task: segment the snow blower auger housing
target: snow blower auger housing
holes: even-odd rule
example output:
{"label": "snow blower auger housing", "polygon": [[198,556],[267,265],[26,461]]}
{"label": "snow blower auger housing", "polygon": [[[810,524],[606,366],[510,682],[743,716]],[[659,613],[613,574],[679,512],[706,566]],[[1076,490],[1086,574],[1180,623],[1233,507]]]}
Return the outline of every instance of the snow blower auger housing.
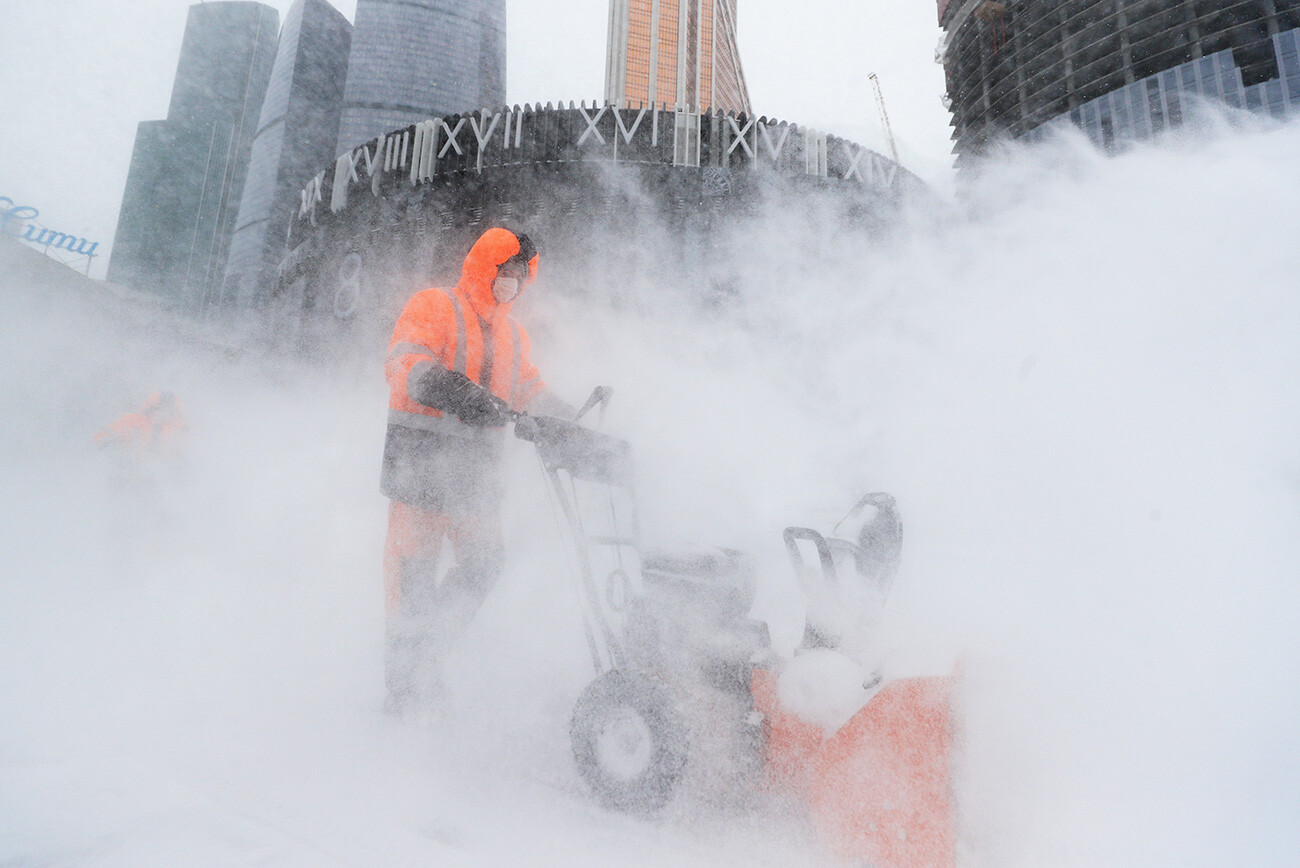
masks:
{"label": "snow blower auger housing", "polygon": [[[787,678],[821,655],[841,655],[846,665],[864,630],[870,630],[891,587],[901,552],[902,527],[892,496],[869,493],[828,534],[806,527],[787,528],[784,541],[809,604],[803,644],[790,662],[773,653],[766,623],[750,618],[757,573],[749,557],[732,549],[701,547],[646,551],[640,543],[630,446],[624,441],[564,420],[533,416],[516,434],[534,442],[559,513],[579,585],[585,633],[596,676],[576,701],[569,731],[578,771],[600,802],[613,810],[651,814],[672,800],[697,749],[698,709],[711,708],[710,734],[721,729],[757,772],[747,777],[755,787],[778,786],[803,795],[826,844],[839,853],[883,868],[952,865],[952,812],[948,779],[950,678],[882,680],[874,670],[860,669],[861,707],[836,729],[801,718],[800,709],[788,704]],[[598,390],[585,409],[609,399],[609,390]]]}
{"label": "snow blower auger housing", "polygon": [[[765,764],[770,783],[803,795],[822,840],[840,856],[882,868],[950,868],[955,862],[955,817],[951,785],[953,675],[884,679],[863,651],[891,589],[901,558],[902,526],[893,496],[883,493],[866,494],[827,535],[809,527],[787,527],[783,540],[808,602],[803,640],[793,659],[777,667],[756,667],[751,674],[754,706],[764,717]],[[833,697],[809,697],[812,686],[828,693],[836,680]],[[845,720],[839,712],[846,700],[857,710]]]}

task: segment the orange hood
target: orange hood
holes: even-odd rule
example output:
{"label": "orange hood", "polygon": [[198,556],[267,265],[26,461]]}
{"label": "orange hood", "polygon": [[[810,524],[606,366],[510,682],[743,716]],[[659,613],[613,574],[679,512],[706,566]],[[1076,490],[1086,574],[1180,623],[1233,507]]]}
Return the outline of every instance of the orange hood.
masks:
{"label": "orange hood", "polygon": [[[513,301],[502,304],[497,302],[492,291],[492,284],[497,276],[499,267],[520,252],[520,242],[515,234],[503,228],[492,228],[485,232],[474,244],[464,262],[458,288],[461,293],[468,298],[478,314],[486,320],[493,320],[500,314],[508,313]],[[528,274],[524,281],[524,288],[535,280],[540,256],[534,255],[528,265]]]}

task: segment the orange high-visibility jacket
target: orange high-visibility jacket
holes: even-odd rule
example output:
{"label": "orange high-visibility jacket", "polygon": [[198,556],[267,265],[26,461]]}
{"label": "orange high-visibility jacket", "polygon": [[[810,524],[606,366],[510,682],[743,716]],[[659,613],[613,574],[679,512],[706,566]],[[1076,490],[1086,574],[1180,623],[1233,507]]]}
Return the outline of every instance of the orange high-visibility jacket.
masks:
{"label": "orange high-visibility jacket", "polygon": [[[523,410],[545,387],[530,359],[527,333],[509,314],[512,303],[499,304],[491,291],[499,267],[521,251],[518,237],[502,228],[488,230],[474,245],[465,259],[459,283],[453,289],[432,288],[417,293],[408,302],[394,328],[385,369],[390,388],[389,421],[381,482],[382,492],[392,499],[433,510],[455,514],[470,514],[492,509],[500,497],[497,468],[503,444],[503,429],[471,426],[411,398],[408,387],[434,364],[462,374],[506,401],[512,409]],[[534,281],[539,257],[531,259],[525,285]]]}

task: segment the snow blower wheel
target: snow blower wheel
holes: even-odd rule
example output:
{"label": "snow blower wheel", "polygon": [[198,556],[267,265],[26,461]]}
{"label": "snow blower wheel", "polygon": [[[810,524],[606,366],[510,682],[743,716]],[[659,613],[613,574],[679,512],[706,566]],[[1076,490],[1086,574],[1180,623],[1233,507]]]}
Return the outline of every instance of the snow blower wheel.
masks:
{"label": "snow blower wheel", "polygon": [[644,675],[613,669],[593,681],[576,702],[570,732],[573,750],[579,772],[606,807],[628,813],[644,814],[656,811],[669,801],[686,763],[686,734],[684,725],[666,691]]}

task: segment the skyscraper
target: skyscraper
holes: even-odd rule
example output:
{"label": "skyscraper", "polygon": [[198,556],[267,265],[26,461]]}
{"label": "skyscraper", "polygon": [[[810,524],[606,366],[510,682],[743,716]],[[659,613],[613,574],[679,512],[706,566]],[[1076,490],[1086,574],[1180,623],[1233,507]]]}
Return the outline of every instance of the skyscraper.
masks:
{"label": "skyscraper", "polygon": [[221,296],[224,302],[247,306],[263,298],[283,253],[289,218],[299,202],[300,189],[335,157],[352,28],[345,17],[324,0],[296,0],[286,16],[250,156],[248,172],[230,246]]}
{"label": "skyscraper", "polygon": [[343,152],[379,135],[429,118],[502,105],[505,99],[505,0],[358,0],[337,151]]}
{"label": "skyscraper", "polygon": [[190,6],[167,119],[140,123],[108,270],[109,280],[172,299],[193,311],[214,303],[222,281],[230,238],[243,187],[249,153],[275,53],[278,12],[257,2],[209,2]]}
{"label": "skyscraper", "polygon": [[739,113],[751,110],[737,44],[736,0],[611,0],[606,79],[606,101],[615,105],[664,104]]}

